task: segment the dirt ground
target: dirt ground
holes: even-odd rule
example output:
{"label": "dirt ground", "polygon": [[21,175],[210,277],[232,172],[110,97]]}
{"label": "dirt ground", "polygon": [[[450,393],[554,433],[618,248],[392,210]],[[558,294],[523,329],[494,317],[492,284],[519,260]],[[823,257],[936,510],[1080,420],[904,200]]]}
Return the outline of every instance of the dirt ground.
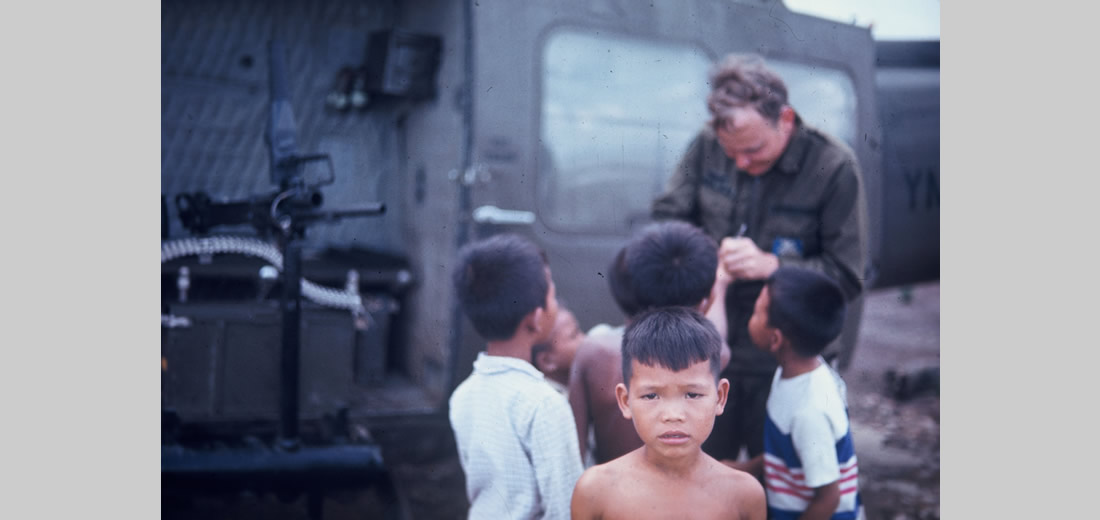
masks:
{"label": "dirt ground", "polygon": [[859,463],[861,494],[868,520],[939,519],[940,450],[939,433],[939,282],[905,288],[895,288],[873,291],[867,295],[860,336],[850,366],[841,373],[848,386],[848,398],[854,443]]}

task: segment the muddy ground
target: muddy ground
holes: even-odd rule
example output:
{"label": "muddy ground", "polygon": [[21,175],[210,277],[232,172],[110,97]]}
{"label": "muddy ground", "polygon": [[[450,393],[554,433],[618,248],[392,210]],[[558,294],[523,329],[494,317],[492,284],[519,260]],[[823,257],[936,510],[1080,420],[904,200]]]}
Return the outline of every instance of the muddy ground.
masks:
{"label": "muddy ground", "polygon": [[848,386],[849,409],[860,472],[860,488],[868,520],[939,519],[940,450],[939,433],[939,283],[931,283],[904,289],[897,288],[873,291],[867,296],[860,337],[851,364],[842,374]]}

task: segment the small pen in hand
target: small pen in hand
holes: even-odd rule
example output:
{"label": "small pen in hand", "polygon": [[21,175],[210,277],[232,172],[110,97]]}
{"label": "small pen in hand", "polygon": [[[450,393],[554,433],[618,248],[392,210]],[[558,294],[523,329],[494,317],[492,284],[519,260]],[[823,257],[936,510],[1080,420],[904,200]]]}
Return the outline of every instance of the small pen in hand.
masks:
{"label": "small pen in hand", "polygon": [[735,237],[743,237],[745,233],[747,230],[747,225],[746,223],[742,223]]}

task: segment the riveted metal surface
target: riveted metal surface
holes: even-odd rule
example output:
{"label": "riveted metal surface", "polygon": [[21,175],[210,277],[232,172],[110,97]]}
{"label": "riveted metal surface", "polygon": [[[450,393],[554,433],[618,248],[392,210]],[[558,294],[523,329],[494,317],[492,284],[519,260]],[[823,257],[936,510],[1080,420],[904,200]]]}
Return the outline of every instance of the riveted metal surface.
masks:
{"label": "riveted metal surface", "polygon": [[393,26],[394,2],[330,1],[325,2],[240,0],[226,1],[162,1],[161,142],[162,150],[161,189],[168,197],[171,238],[188,235],[179,224],[173,199],[177,193],[204,191],[217,201],[241,200],[276,189],[270,182],[268,150],[264,139],[269,107],[267,41],[277,37],[285,43],[289,92],[298,128],[298,146],[301,153],[329,153],[333,158],[336,182],[323,188],[326,211],[365,202],[386,202],[388,213],[380,217],[348,219],[340,223],[310,227],[307,233],[308,246],[352,244],[401,253],[399,201],[402,191],[398,159],[397,111],[387,108],[340,112],[327,109],[324,100],[342,67],[361,65],[366,59],[369,32]]}

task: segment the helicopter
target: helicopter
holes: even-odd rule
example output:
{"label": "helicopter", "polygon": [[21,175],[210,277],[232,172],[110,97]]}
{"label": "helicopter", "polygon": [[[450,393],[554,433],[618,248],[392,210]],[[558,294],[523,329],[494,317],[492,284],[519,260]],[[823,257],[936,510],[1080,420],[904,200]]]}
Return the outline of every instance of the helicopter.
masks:
{"label": "helicopter", "polygon": [[[450,269],[461,245],[498,232],[527,235],[547,253],[559,294],[584,328],[624,320],[608,290],[604,274],[617,249],[650,220],[648,209],[706,116],[707,68],[728,52],[760,53],[788,84],[791,104],[805,121],[845,141],[860,161],[867,201],[869,237],[865,291],[939,279],[939,42],[876,42],[865,28],[790,11],[779,0],[569,0],[519,3],[494,0],[207,2],[161,1],[162,481],[168,512],[194,493],[252,491],[309,497],[311,516],[321,517],[324,497],[343,487],[377,486],[407,516],[428,518],[464,500],[460,471],[443,471],[439,492],[430,497],[401,496],[401,481],[416,473],[401,461],[444,461],[455,450],[446,417],[446,397],[468,373],[482,342],[463,318],[451,290]],[[862,305],[858,298],[833,352],[842,370],[854,356]]]}

